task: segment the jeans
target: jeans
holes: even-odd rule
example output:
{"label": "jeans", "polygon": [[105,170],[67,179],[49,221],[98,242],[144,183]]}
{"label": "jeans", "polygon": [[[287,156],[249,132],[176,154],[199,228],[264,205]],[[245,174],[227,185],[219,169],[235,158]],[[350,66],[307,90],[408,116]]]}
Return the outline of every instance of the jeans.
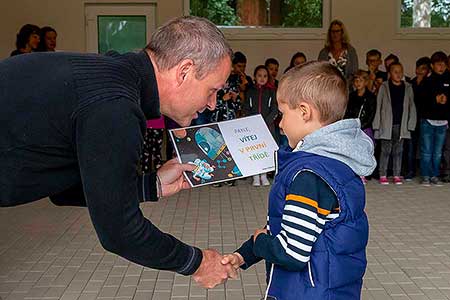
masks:
{"label": "jeans", "polygon": [[387,171],[389,160],[392,154],[393,166],[393,176],[400,176],[402,162],[403,144],[403,139],[400,138],[400,125],[394,125],[392,129],[392,135],[391,140],[381,140],[381,148],[380,163],[379,172],[380,176],[387,176]]}
{"label": "jeans", "polygon": [[420,137],[421,141],[420,152],[420,163],[421,175],[424,177],[430,177],[439,176],[439,169],[442,155],[442,151],[444,144],[446,136],[447,126],[434,126],[430,124],[427,120],[421,120],[420,129]]}

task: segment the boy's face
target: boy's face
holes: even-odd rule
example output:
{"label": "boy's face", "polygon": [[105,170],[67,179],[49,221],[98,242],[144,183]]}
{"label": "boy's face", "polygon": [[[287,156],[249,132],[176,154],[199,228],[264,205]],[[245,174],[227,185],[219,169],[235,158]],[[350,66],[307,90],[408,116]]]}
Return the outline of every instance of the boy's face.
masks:
{"label": "boy's face", "polygon": [[272,79],[276,79],[278,72],[279,66],[275,64],[268,64],[267,69],[268,67],[269,73]]}
{"label": "boy's face", "polygon": [[355,79],[353,81],[353,85],[356,90],[362,90],[366,88],[367,84],[367,80],[366,80],[362,77],[355,77]]}
{"label": "boy's face", "polygon": [[304,125],[302,119],[299,115],[301,113],[296,109],[290,108],[287,102],[281,101],[278,97],[277,101],[279,110],[282,114],[282,118],[279,124],[279,126],[283,131],[288,139],[289,146],[294,149],[303,138],[307,134],[302,132]]}
{"label": "boy's face", "polygon": [[441,62],[436,62],[432,64],[432,68],[434,72],[440,75],[442,75],[445,71],[447,67],[446,63],[443,61]]}
{"label": "boy's face", "polygon": [[268,81],[268,74],[266,70],[264,69],[260,69],[256,72],[255,76],[255,80],[257,84],[262,86],[266,84]]}
{"label": "boy's face", "polygon": [[386,72],[389,72],[389,67],[394,61],[394,59],[389,59],[384,61]]}
{"label": "boy's face", "polygon": [[399,65],[394,65],[390,70],[390,72],[389,72],[391,80],[395,83],[400,83],[403,77],[403,67]]}
{"label": "boy's face", "polygon": [[246,63],[242,62],[238,62],[240,63],[233,64],[233,73],[238,74],[242,73],[245,74],[246,67]]}
{"label": "boy's face", "polygon": [[429,67],[426,65],[421,65],[417,67],[415,72],[416,74],[416,76],[421,77],[426,77],[428,75],[429,71]]}
{"label": "boy's face", "polygon": [[370,71],[374,72],[374,71],[378,70],[378,69],[382,62],[380,56],[376,55],[370,55],[372,56],[367,56],[366,62],[368,67]]}

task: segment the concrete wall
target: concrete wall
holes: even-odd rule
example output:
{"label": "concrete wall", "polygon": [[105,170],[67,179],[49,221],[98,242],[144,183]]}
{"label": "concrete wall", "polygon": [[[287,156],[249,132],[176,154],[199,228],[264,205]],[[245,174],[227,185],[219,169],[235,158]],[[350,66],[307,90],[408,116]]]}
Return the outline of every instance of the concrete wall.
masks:
{"label": "concrete wall", "polygon": [[[330,9],[330,18],[339,18],[344,22],[349,32],[352,44],[357,49],[361,66],[365,68],[365,53],[368,49],[377,48],[382,51],[383,55],[392,52],[397,54],[405,65],[406,73],[413,74],[415,61],[419,56],[428,55],[437,50],[443,50],[450,53],[450,36],[449,32],[429,36],[425,35],[419,38],[401,38],[397,33],[397,0],[331,0]],[[1,0],[0,7],[2,14],[0,21],[0,58],[7,57],[14,48],[15,36],[20,27],[26,23],[33,23],[40,26],[50,25],[56,28],[58,32],[58,50],[85,51],[86,41],[84,19],[84,3],[128,3],[157,2],[157,24],[161,24],[172,17],[182,15],[184,6],[187,0],[108,0]],[[243,51],[248,56],[248,73],[251,74],[254,67],[264,62],[265,58],[272,56],[278,58],[281,64],[280,71],[286,67],[292,54],[297,51],[304,51],[309,59],[315,59],[324,42],[321,35],[311,38],[303,38],[298,40],[286,39],[273,40],[269,39],[241,39],[231,38],[230,43],[234,49]]]}

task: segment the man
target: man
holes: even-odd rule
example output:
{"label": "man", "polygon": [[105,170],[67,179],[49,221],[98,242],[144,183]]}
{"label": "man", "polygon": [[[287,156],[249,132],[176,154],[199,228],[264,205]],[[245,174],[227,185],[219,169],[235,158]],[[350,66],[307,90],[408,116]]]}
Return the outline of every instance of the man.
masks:
{"label": "man", "polygon": [[175,160],[169,161],[155,173],[143,176],[139,165],[146,120],[160,117],[160,112],[186,127],[202,110],[215,108],[216,94],[223,86],[231,70],[231,50],[222,33],[209,21],[194,17],[184,17],[169,21],[154,33],[148,46],[141,53],[121,55],[115,52],[105,56],[89,54],[59,53],[39,53],[20,56],[0,61],[0,206],[13,206],[48,197],[57,205],[86,205],[100,241],[105,249],[146,267],[175,271],[184,275],[190,275],[204,287],[210,288],[237,274],[231,266],[221,264],[221,255],[215,250],[202,250],[185,244],[168,234],[162,232],[143,216],[139,206],[140,201],[154,201],[158,198],[171,195],[189,187],[181,172],[193,170],[192,166],[178,164]]}

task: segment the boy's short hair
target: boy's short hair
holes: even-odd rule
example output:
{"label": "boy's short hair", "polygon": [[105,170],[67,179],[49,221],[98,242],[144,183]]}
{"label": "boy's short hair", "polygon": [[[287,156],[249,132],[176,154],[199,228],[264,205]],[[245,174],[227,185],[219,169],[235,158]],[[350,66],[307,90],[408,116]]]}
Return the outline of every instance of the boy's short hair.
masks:
{"label": "boy's short hair", "polygon": [[384,60],[385,62],[389,60],[392,60],[397,63],[398,61],[399,63],[399,57],[391,53],[391,54],[388,55]]}
{"label": "boy's short hair", "polygon": [[266,66],[264,65],[258,65],[255,69],[253,74],[254,76],[255,77],[256,77],[256,73],[260,70],[262,69],[266,70],[267,74],[269,73],[269,72]]}
{"label": "boy's short hair", "polygon": [[348,86],[345,78],[339,70],[327,62],[312,61],[292,68],[281,77],[277,94],[279,101],[283,102],[288,104],[289,108],[293,109],[297,108],[300,102],[306,102],[312,105],[318,110],[320,117],[320,122],[326,124],[330,124],[343,118],[346,108],[348,100]]}
{"label": "boy's short hair", "polygon": [[279,66],[279,63],[277,59],[273,58],[270,58],[266,59],[264,66],[265,65],[267,68],[269,64],[273,64]]}
{"label": "boy's short hair", "polygon": [[423,57],[419,58],[416,62],[416,68],[417,68],[421,66],[425,65],[429,68],[431,68],[431,59],[428,57]]}
{"label": "boy's short hair", "polygon": [[360,69],[358,70],[354,73],[354,78],[361,78],[367,81],[368,79],[369,81],[369,73],[367,71]]}
{"label": "boy's short hair", "polygon": [[434,53],[433,54],[431,57],[431,62],[432,64],[440,62],[445,62],[446,64],[448,59],[446,54],[442,51],[438,51]]}
{"label": "boy's short hair", "polygon": [[235,51],[233,55],[232,62],[233,65],[240,63],[247,63],[247,59],[245,55],[241,52],[239,51]]}
{"label": "boy's short hair", "polygon": [[399,62],[395,62],[395,61],[389,65],[389,73],[394,66],[400,66],[403,70],[403,65]]}
{"label": "boy's short hair", "polygon": [[378,56],[381,60],[382,55],[380,51],[376,49],[372,49],[370,50],[366,53],[366,57],[373,56]]}

